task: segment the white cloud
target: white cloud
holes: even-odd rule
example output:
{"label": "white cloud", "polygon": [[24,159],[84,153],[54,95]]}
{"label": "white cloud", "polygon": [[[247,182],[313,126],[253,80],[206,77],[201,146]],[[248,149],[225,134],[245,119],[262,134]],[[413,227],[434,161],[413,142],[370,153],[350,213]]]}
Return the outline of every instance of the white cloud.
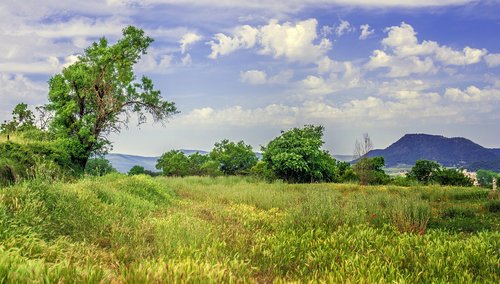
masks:
{"label": "white cloud", "polygon": [[235,51],[239,49],[246,49],[251,48],[255,46],[257,40],[258,30],[248,25],[236,27],[233,31],[233,36],[228,36],[224,34],[220,33],[216,34],[213,38],[214,39],[207,44],[210,44],[212,51],[208,58],[215,59],[220,55],[226,55]]}
{"label": "white cloud", "polygon": [[346,90],[363,86],[367,88],[370,83],[364,80],[360,68],[351,62],[347,61],[342,62],[334,61],[327,57],[325,57],[320,62],[318,69],[325,72],[318,72],[323,75],[316,76],[312,75],[308,76],[299,83],[299,88],[298,93],[307,95],[304,97],[313,96],[320,97],[337,92],[337,91]]}
{"label": "white cloud", "polygon": [[37,105],[45,103],[47,98],[48,86],[46,82],[38,83],[40,82],[35,82],[22,75],[13,75],[5,73],[0,73],[0,121],[10,119],[12,110],[15,105],[22,102],[32,105]]}
{"label": "white cloud", "polygon": [[485,56],[485,60],[486,62],[489,67],[495,67],[500,66],[500,54],[489,54]]}
{"label": "white cloud", "polygon": [[190,32],[190,33],[185,34],[179,42],[181,45],[181,52],[182,54],[186,53],[188,46],[197,42],[201,40],[202,38],[201,36],[195,33]]}
{"label": "white cloud", "polygon": [[351,25],[348,21],[344,20],[341,20],[341,22],[335,29],[335,35],[336,33],[337,37],[340,37],[345,34],[350,33],[355,31],[355,28],[351,26]]}
{"label": "white cloud", "polygon": [[[153,51],[147,54],[143,55],[138,63],[134,67],[135,70],[139,72],[148,72],[161,74],[170,71],[174,66],[173,60],[173,56],[169,54],[159,54]],[[184,65],[184,61],[189,59],[183,58],[182,62]]]}
{"label": "white cloud", "polygon": [[277,20],[272,20],[268,25],[261,27],[261,41],[262,49],[260,53],[274,56],[275,58],[284,57],[294,61],[309,62],[313,62],[326,53],[331,48],[331,44],[329,40],[324,38],[317,44],[314,43],[318,36],[316,31],[318,23],[316,19],[308,19],[310,20],[301,21],[295,24],[295,25],[288,22],[280,25]]}
{"label": "white cloud", "polygon": [[447,88],[445,92],[445,97],[453,101],[457,102],[472,103],[476,103],[480,102],[485,103],[493,101],[500,101],[500,89],[490,88],[492,87],[481,89],[477,87],[472,85],[463,90],[456,88]]}
{"label": "white cloud", "polygon": [[294,24],[287,22],[281,24],[276,20],[272,20],[266,25],[256,28],[246,25],[235,28],[232,35],[228,36],[221,33],[214,35],[214,41],[208,42],[211,46],[212,52],[208,57],[214,59],[221,55],[225,55],[240,49],[246,49],[251,48],[258,44],[261,48],[258,52],[259,54],[270,55],[276,58],[284,57],[292,61],[297,61],[305,63],[314,62],[323,56],[327,51],[331,49],[331,43],[328,39],[324,38],[316,42],[318,37],[317,30],[318,23],[316,19],[308,19],[310,20],[301,21]]}
{"label": "white cloud", "polygon": [[240,74],[240,78],[243,83],[245,83],[253,85],[258,85],[265,84],[267,81],[267,75],[265,72],[257,70],[248,70],[250,71],[241,72]]}
{"label": "white cloud", "polygon": [[267,73],[263,71],[257,70],[247,70],[249,71],[240,72],[240,80],[244,83],[253,85],[274,84],[285,84],[289,82],[293,78],[294,74],[293,70],[284,70],[278,73],[273,76],[269,77]]}
{"label": "white cloud", "polygon": [[370,35],[374,34],[375,31],[372,28],[370,31],[370,26],[367,24],[365,24],[360,26],[361,33],[359,37],[360,40],[366,40]]}
{"label": "white cloud", "polygon": [[374,51],[369,61],[365,66],[369,70],[374,70],[380,68],[389,68],[388,77],[404,77],[413,74],[435,74],[438,70],[441,64],[446,70],[446,66],[463,66],[478,63],[488,52],[484,49],[477,49],[469,47],[465,47],[462,51],[458,51],[446,46],[440,46],[437,42],[431,41],[424,41],[420,44],[417,38],[417,34],[412,26],[403,22],[400,26],[393,26],[386,29],[387,35],[382,41],[385,51],[379,50]]}
{"label": "white cloud", "polygon": [[223,125],[226,127],[231,126],[250,127],[262,125],[277,125],[281,126],[292,125],[297,121],[299,109],[296,107],[286,106],[278,104],[272,104],[261,108],[246,109],[241,106],[234,106],[218,110],[208,107],[195,109],[188,113],[177,118],[176,117],[176,122],[182,125]]}
{"label": "white cloud", "polygon": [[440,46],[436,41],[423,41],[422,43],[418,43],[417,34],[412,26],[403,22],[400,26],[393,26],[386,29],[388,33],[387,37],[382,40],[382,44],[392,50],[396,56],[400,57],[417,56],[434,56],[435,59],[446,65],[466,65],[478,63],[487,52],[485,49],[478,49],[466,47],[461,51],[458,51],[446,46]]}
{"label": "white cloud", "polygon": [[416,56],[404,57],[393,56],[389,55],[383,51],[379,50],[375,50],[370,58],[369,62],[364,66],[368,70],[374,70],[380,68],[389,68],[390,72],[386,75],[389,77],[403,77],[408,76],[412,74],[434,74],[437,72],[437,68],[431,58],[427,58],[423,59],[423,60]]}

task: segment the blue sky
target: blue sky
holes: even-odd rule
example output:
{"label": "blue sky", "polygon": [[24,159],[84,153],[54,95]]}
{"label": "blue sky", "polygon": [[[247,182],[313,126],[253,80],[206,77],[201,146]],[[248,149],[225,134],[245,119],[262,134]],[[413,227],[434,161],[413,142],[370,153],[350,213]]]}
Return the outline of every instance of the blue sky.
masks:
{"label": "blue sky", "polygon": [[147,124],[137,128],[132,121],[129,128],[112,137],[115,152],[145,155],[157,155],[175,148],[210,150],[215,142],[225,138],[247,141],[256,150],[286,129],[307,124],[325,125],[325,148],[336,154],[352,154],[355,139],[368,132],[377,148],[385,148],[406,133],[426,133],[465,137],[488,147],[500,147],[500,1],[445,0],[441,1],[339,0],[239,1],[192,0],[24,1],[3,0],[0,4],[0,121],[8,119],[13,106],[20,101],[36,106],[45,103],[47,95],[47,80],[73,62],[86,46],[103,35],[112,41],[119,38],[123,27],[133,25],[143,29],[156,40],[136,68],[136,73],[149,75],[166,100],[175,101],[181,113],[173,117],[166,126]]}

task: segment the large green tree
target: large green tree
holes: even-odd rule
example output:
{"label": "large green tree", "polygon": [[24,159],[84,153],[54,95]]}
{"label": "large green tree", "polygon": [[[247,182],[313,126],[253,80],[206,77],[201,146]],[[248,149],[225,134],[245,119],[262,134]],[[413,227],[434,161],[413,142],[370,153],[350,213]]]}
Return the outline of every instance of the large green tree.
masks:
{"label": "large green tree", "polygon": [[176,150],[171,150],[171,151],[164,153],[158,160],[156,165],[156,169],[162,170],[163,174],[167,176],[186,176],[190,174],[190,163],[189,159],[182,151]]}
{"label": "large green tree", "polygon": [[224,174],[228,175],[247,174],[252,167],[257,163],[258,159],[252,149],[252,146],[244,143],[244,141],[240,141],[236,143],[225,139],[220,142],[215,143],[214,147],[210,153],[210,158],[215,161],[219,163],[219,168]]}
{"label": "large green tree", "polygon": [[323,126],[308,125],[302,128],[296,128],[286,131],[282,131],[281,135],[270,141],[266,147],[263,147],[263,160],[276,177],[289,182],[300,183],[331,181],[335,181],[335,172],[336,162],[329,153],[321,148],[324,143],[322,139],[324,128]]}
{"label": "large green tree", "polygon": [[128,121],[131,114],[135,113],[139,119],[139,124],[146,121],[146,115],[150,114],[155,121],[163,122],[177,111],[174,103],[162,99],[160,91],[155,89],[151,79],[144,76],[138,81],[133,69],[134,65],[146,51],[153,39],[145,35],[143,30],[130,26],[123,30],[123,37],[111,46],[104,37],[87,48],[77,61],[49,80],[49,100],[48,109],[55,112],[50,127],[58,136],[68,140],[67,147],[70,148],[75,162],[84,168],[91,154],[105,152],[110,143],[107,137],[110,132],[118,132]]}

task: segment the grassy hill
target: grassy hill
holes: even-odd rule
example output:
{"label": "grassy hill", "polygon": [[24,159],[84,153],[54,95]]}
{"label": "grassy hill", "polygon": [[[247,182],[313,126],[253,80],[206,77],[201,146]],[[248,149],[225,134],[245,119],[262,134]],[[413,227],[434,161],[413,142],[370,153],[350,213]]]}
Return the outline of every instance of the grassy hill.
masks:
{"label": "grassy hill", "polygon": [[179,282],[212,283],[245,282],[256,283],[310,281],[365,283],[382,282],[465,282],[498,283],[500,279],[499,263],[500,221],[498,201],[489,201],[487,190],[472,188],[423,187],[405,188],[392,186],[369,187],[347,184],[327,184],[293,185],[279,183],[269,184],[242,177],[214,178],[151,178],[144,176],[127,177],[115,174],[100,178],[86,179],[71,183],[46,183],[38,180],[0,189],[0,283],[26,283],[36,282],[59,283],[112,283]]}

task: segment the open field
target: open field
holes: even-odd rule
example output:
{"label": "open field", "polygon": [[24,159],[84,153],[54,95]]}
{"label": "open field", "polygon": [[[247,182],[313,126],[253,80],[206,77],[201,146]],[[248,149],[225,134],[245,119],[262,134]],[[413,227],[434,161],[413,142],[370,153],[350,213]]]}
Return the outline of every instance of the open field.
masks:
{"label": "open field", "polygon": [[474,188],[423,187],[404,188],[392,186],[364,187],[352,184],[326,184],[292,185],[280,183],[268,184],[242,177],[208,178],[151,178],[144,176],[129,177],[111,175],[102,178],[81,180],[77,182],[49,184],[35,181],[0,189],[0,283],[47,282],[81,283],[204,282],[268,282],[317,281],[362,283],[385,282],[465,282],[496,283],[500,282],[500,223],[499,202],[486,190]]}

